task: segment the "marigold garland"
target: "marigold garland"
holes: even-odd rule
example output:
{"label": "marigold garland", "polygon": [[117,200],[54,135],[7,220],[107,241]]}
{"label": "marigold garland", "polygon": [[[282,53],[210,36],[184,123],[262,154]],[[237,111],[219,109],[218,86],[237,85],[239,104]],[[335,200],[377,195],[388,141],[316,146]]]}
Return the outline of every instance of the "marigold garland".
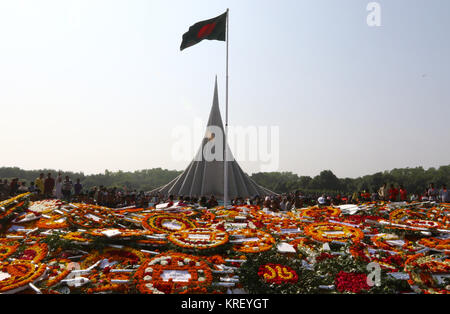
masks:
{"label": "marigold garland", "polygon": [[47,287],[51,287],[57,284],[62,280],[68,276],[72,270],[71,270],[69,266],[72,262],[71,260],[67,259],[53,259],[48,262],[47,266],[49,271],[47,281],[46,279],[45,286]]}
{"label": "marigold garland", "polygon": [[260,266],[258,271],[258,275],[264,279],[268,283],[272,283],[277,285],[291,283],[296,283],[298,280],[298,275],[291,267],[283,265],[270,263]]}
{"label": "marigold garland", "polygon": [[[164,253],[144,262],[137,271],[135,275],[138,289],[141,293],[152,294],[172,294],[176,292],[181,292],[186,289],[199,288],[206,288],[211,284],[213,279],[211,270],[205,261],[195,256],[179,253]],[[182,271],[186,274],[187,272],[189,278],[186,281],[186,277],[182,279],[163,277],[166,271]]]}
{"label": "marigold garland", "polygon": [[47,256],[48,252],[48,248],[47,244],[43,243],[37,243],[26,248],[18,258],[18,259],[23,260],[31,261],[35,263],[39,263],[41,261]]}
{"label": "marigold garland", "polygon": [[175,231],[179,231],[196,227],[194,222],[189,219],[185,217],[173,214],[152,214],[148,215],[143,219],[142,224],[145,229],[158,233],[170,233]]}
{"label": "marigold garland", "polygon": [[428,248],[440,251],[450,252],[450,238],[446,239],[430,238],[422,238],[417,242],[418,244]]}
{"label": "marigold garland", "polygon": [[20,244],[10,239],[0,239],[0,261],[2,261],[4,260],[13,254],[17,250],[20,245]]}
{"label": "marigold garland", "polygon": [[67,221],[65,216],[61,215],[56,215],[49,219],[47,218],[40,218],[40,220],[36,222],[36,227],[40,228],[41,229],[63,229],[69,227],[69,225]]}
{"label": "marigold garland", "polygon": [[235,244],[232,248],[236,251],[244,253],[258,253],[270,250],[275,243],[275,239],[269,234],[259,230],[249,229],[242,229],[240,230],[233,231],[229,234],[239,237],[242,241],[238,244]]}
{"label": "marigold garland", "polygon": [[10,277],[4,279],[0,281],[0,293],[6,293],[26,286],[30,283],[32,283],[42,276],[43,276],[46,270],[46,264],[37,264],[30,261],[21,260],[17,260],[12,262],[6,262],[0,263],[0,272],[7,273]]}
{"label": "marigold garland", "polygon": [[168,240],[174,244],[180,247],[188,249],[205,250],[214,248],[222,245],[228,242],[228,234],[227,232],[206,228],[193,228],[171,233],[168,237]]}
{"label": "marigold garland", "polygon": [[120,249],[112,248],[108,248],[102,251],[103,252],[98,251],[92,252],[81,264],[82,269],[88,268],[90,266],[94,264],[99,260],[106,259],[110,262],[117,262],[121,267],[125,267],[137,265],[141,264],[146,259],[145,255],[141,252],[131,248],[125,247]]}
{"label": "marigold garland", "polygon": [[356,243],[360,241],[364,236],[363,232],[359,229],[354,227],[333,223],[313,223],[305,227],[304,232],[307,235],[318,241],[322,242],[341,241],[346,241],[350,240]]}
{"label": "marigold garland", "polygon": [[340,215],[342,211],[338,208],[332,207],[320,207],[316,206],[316,207],[309,208],[301,211],[300,216],[304,218],[311,218],[321,220],[328,219],[332,217],[336,217]]}
{"label": "marigold garland", "polygon": [[113,226],[115,222],[116,218],[112,210],[108,208],[96,205],[76,204],[73,205],[78,206],[69,212],[68,217],[68,221],[73,225],[82,228],[105,228]]}

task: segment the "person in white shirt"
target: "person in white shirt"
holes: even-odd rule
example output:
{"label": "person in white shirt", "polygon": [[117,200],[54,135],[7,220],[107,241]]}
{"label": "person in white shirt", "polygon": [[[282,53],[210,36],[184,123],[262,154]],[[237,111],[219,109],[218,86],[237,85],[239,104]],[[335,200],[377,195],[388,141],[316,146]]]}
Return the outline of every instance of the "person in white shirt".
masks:
{"label": "person in white shirt", "polygon": [[62,189],[63,180],[62,175],[63,174],[59,173],[55,183],[55,195],[57,199],[62,199],[63,196]]}
{"label": "person in white shirt", "polygon": [[323,195],[319,197],[318,200],[319,205],[325,205],[326,201],[325,196]]}

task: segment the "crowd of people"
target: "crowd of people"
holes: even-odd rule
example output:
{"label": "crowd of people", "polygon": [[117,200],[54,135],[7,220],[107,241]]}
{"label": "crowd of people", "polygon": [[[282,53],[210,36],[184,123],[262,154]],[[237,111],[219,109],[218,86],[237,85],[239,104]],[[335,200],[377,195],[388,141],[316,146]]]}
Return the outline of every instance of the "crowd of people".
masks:
{"label": "crowd of people", "polygon": [[151,197],[143,192],[137,193],[137,190],[127,191],[126,189],[108,188],[102,186],[85,189],[78,178],[74,184],[72,180],[69,176],[63,177],[60,172],[55,179],[51,173],[45,174],[41,173],[38,178],[28,184],[24,181],[19,181],[19,178],[12,179],[9,183],[7,179],[0,181],[0,198],[3,199],[19,194],[29,192],[33,193],[32,200],[49,199],[55,198],[69,202],[83,202],[89,204],[95,204],[114,208],[130,206],[138,206],[143,205],[147,207]]}
{"label": "crowd of people", "polygon": [[[24,181],[20,181],[17,177],[9,182],[5,179],[0,181],[0,200],[19,194],[29,192],[33,192],[33,200],[54,198],[70,202],[81,202],[89,204],[95,204],[112,208],[120,208],[132,206],[145,208],[163,203],[171,204],[178,202],[185,204],[197,204],[203,207],[210,208],[220,205],[214,195],[197,197],[171,196],[166,197],[160,194],[151,194],[140,191],[115,188],[109,188],[102,186],[85,189],[78,178],[74,184],[69,176],[63,177],[60,172],[54,179],[51,173],[45,174],[41,173],[38,178],[28,184]],[[389,186],[385,183],[376,192],[364,191],[356,192],[351,195],[328,195],[324,194],[318,195],[304,195],[299,191],[265,197],[256,196],[252,198],[236,198],[231,201],[231,205],[258,205],[262,208],[274,211],[282,211],[316,205],[320,206],[350,204],[380,200],[393,202],[430,201],[450,203],[450,195],[445,184],[439,189],[431,182],[422,194],[414,193],[409,194],[402,184],[397,187],[393,184]]]}

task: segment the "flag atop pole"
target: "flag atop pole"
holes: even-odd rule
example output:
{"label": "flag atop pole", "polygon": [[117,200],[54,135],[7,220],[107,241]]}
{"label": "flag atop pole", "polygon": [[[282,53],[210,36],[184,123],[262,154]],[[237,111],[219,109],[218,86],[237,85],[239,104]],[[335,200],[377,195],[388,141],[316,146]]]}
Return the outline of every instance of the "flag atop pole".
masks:
{"label": "flag atop pole", "polygon": [[229,8],[227,11],[221,15],[211,19],[199,22],[190,27],[188,32],[183,35],[183,39],[180,48],[181,51],[198,43],[205,39],[210,40],[226,41],[226,114],[225,123],[224,146],[224,206],[227,206],[228,200],[228,147],[227,143],[228,131],[228,89],[229,85],[228,83],[229,77],[228,73],[229,39]]}
{"label": "flag atop pole", "polygon": [[190,27],[188,32],[183,35],[183,39],[180,48],[181,51],[187,48],[197,44],[205,39],[209,40],[213,40],[226,41],[226,32],[227,12],[217,17],[207,20],[199,22]]}

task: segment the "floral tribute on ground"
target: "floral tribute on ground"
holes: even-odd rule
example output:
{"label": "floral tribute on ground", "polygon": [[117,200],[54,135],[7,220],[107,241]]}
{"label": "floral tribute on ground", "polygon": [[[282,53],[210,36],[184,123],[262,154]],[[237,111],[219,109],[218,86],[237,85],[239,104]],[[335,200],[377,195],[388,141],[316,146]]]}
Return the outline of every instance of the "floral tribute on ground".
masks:
{"label": "floral tribute on ground", "polygon": [[48,200],[31,202],[29,192],[0,202],[0,293],[86,294],[97,293],[146,294],[240,293],[261,294],[364,294],[389,293],[448,294],[450,290],[450,205],[431,202],[411,203],[374,202],[343,206],[317,206],[276,213],[250,205],[212,208],[207,210],[196,206],[173,205],[169,208],[134,208],[112,209],[96,205]]}

